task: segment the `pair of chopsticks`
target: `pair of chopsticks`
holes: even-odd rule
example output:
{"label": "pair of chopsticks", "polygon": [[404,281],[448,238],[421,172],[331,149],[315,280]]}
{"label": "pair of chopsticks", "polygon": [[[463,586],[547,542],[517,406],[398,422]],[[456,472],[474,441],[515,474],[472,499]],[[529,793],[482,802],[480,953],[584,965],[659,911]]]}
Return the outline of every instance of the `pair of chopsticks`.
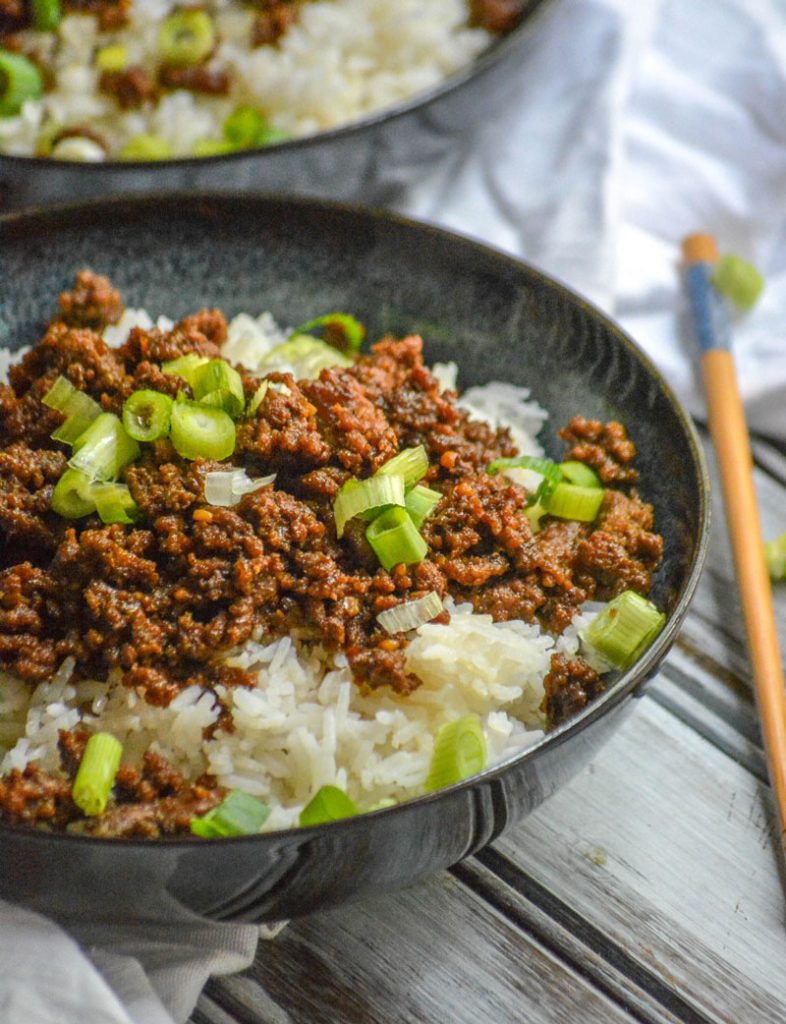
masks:
{"label": "pair of chopsticks", "polygon": [[786,836],[786,691],[776,628],[770,581],[765,561],[759,513],[752,473],[753,463],[748,432],[725,321],[718,314],[718,304],[711,278],[718,251],[714,238],[707,234],[693,234],[684,239],[682,248],[695,334],[701,351],[701,361],[709,418],[709,428],[716,454],[753,673],[753,677],[771,783],[779,816],[782,845]]}

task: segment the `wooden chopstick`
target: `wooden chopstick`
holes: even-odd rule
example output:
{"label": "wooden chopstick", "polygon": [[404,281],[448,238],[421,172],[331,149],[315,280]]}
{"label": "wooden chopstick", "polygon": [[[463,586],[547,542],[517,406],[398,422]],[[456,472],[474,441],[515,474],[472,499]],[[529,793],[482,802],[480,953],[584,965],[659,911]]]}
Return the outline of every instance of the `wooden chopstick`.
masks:
{"label": "wooden chopstick", "polygon": [[769,575],[766,567],[758,506],[753,479],[753,464],[749,436],[724,320],[718,316],[718,303],[711,281],[712,267],[719,257],[715,239],[709,234],[693,234],[684,239],[682,249],[696,338],[702,350],[701,363],[708,410],[710,432],[715,450],[742,608],[770,779],[778,811],[782,845],[786,836],[786,687],[779,648]]}

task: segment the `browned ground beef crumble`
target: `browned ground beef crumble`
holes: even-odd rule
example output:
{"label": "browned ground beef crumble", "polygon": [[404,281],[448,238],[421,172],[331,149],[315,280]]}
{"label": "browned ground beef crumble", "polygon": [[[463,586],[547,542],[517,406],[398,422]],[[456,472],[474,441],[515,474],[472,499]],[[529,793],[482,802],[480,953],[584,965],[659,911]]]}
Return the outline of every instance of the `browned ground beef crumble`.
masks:
{"label": "browned ground beef crumble", "polygon": [[[170,331],[134,329],[121,349],[107,347],[99,332],[122,316],[122,299],[106,279],[82,271],[41,341],[10,372],[11,386],[0,387],[0,667],[35,686],[71,655],[81,677],[104,678],[113,668],[151,704],[165,706],[186,686],[252,686],[251,674],[219,664],[219,655],[259,635],[270,639],[304,629],[329,649],[345,651],[358,686],[410,693],[420,681],[405,668],[406,636],[389,636],[375,621],[379,612],[432,591],[469,602],[498,621],[523,618],[559,634],[585,599],[609,599],[627,588],[646,594],[662,553],[662,538],[653,532],[653,512],[633,488],[635,449],[622,426],[575,417],[562,433],[571,457],[595,466],[607,489],[598,519],[590,524],[547,517],[533,536],[523,487],[485,469],[492,460],[516,454],[509,433],[470,419],[424,365],[420,337],[385,338],[351,367],[324,370],[318,380],[296,381],[286,374],[269,375],[287,388],[268,390],[254,418],[239,421],[232,465],[245,467],[251,477],[276,472],[276,480],[229,509],[204,502],[204,474],[225,464],[181,459],[167,440],[145,445],[142,457],[123,472],[141,516],[134,526],[105,525],[95,516],[69,522],[50,511],[51,491],[67,465],[68,450],[49,436],[64,418],[40,401],[60,373],[115,414],[131,392],[145,386],[172,394],[189,389],[185,380],[163,374],[159,364],[190,352],[217,357],[228,332],[221,312],[205,310],[183,319]],[[421,564],[384,571],[355,523],[337,541],[332,504],[345,479],[370,476],[402,448],[424,444],[431,464],[425,482],[444,496],[421,530],[430,550]],[[188,830],[188,818],[213,806],[223,795],[212,779],[189,785],[158,755],[148,754],[143,771],[122,767],[114,807],[89,825],[98,835],[166,835]],[[79,816],[66,783],[32,768],[0,779],[0,819],[61,828]],[[582,659],[555,655],[546,682],[545,714],[553,728],[602,690],[603,683]],[[65,732],[60,739],[63,768],[71,776],[80,758],[84,735]],[[261,380],[240,367],[247,398],[253,395]],[[227,714],[216,728],[233,727]]]}

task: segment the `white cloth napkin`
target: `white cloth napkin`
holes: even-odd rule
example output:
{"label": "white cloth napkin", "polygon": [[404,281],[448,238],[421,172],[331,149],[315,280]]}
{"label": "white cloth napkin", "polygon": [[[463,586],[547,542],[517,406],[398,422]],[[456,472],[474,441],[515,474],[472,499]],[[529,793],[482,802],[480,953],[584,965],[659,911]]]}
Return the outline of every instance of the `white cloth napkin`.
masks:
{"label": "white cloth napkin", "polygon": [[[736,323],[734,342],[741,383],[753,427],[786,439],[786,360],[783,341],[786,314],[786,7],[778,0],[557,0],[531,37],[510,82],[508,102],[475,130],[461,132],[450,152],[435,162],[395,153],[384,164],[400,211],[446,225],[529,259],[615,314],[657,363],[692,410],[700,414],[703,406],[693,379],[693,354],[684,333],[678,267],[680,238],[694,229],[715,232],[722,248],[751,258],[764,271],[769,286],[759,307]],[[71,931],[73,938],[41,916],[0,903],[0,1019],[5,1024],[62,1024],[83,1019],[93,1024],[169,1024],[186,1020],[208,975],[242,969],[253,958],[258,932],[250,926],[204,925],[185,920],[177,925]],[[385,193],[385,181],[371,181],[368,197]]]}
{"label": "white cloth napkin", "polygon": [[401,210],[469,234],[526,259],[570,284],[617,318],[658,365],[694,414],[702,417],[705,407],[694,378],[695,355],[686,328],[679,274],[680,240],[690,231],[714,232],[722,252],[735,252],[757,264],[768,282],[761,304],[734,323],[733,342],[740,382],[752,428],[781,439],[786,438],[786,287],[786,12],[780,0],[563,0],[555,5],[527,46],[505,110],[495,111],[476,132],[467,134],[457,152],[413,181],[397,206]]}

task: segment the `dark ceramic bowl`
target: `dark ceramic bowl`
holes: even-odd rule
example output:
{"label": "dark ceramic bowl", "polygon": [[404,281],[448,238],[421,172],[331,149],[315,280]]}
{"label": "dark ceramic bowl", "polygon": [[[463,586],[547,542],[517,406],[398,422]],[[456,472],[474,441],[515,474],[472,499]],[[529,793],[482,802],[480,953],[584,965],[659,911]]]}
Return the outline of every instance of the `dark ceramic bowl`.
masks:
{"label": "dark ceramic bowl", "polygon": [[511,73],[519,61],[527,59],[526,44],[533,28],[554,0],[526,0],[524,17],[517,29],[495,41],[479,58],[438,86],[346,126],[295,141],[216,157],[183,159],[150,163],[115,162],[94,164],[0,155],[0,212],[32,205],[125,194],[208,189],[251,189],[352,200],[363,196],[365,201],[388,205],[389,193],[397,187],[386,172],[392,154],[403,152],[417,153],[420,160],[435,159],[452,146],[468,125],[482,121],[506,103]]}
{"label": "dark ceramic bowl", "polygon": [[371,338],[387,333],[422,332],[428,360],[457,360],[462,387],[500,378],[528,386],[552,417],[544,430],[546,447],[557,456],[556,429],[576,413],[624,422],[639,448],[643,495],[656,506],[658,527],[665,536],[665,561],[655,579],[654,600],[669,613],[665,629],[643,658],[580,715],[516,757],[450,789],[389,809],[325,826],[222,841],[182,840],[156,843],[43,834],[0,826],[0,896],[65,916],[117,919],[157,916],[169,919],[283,919],[407,884],[460,860],[490,841],[548,797],[585,764],[618,723],[674,641],[695,586],[705,551],[708,517],[706,469],[692,425],[663,380],[637,347],[609,320],[569,290],[526,265],[454,235],[383,214],[314,201],[253,197],[179,197],[111,201],[0,218],[4,272],[0,280],[0,344],[17,347],[35,340],[53,309],[53,298],[85,265],[112,277],[130,305],[177,317],[208,304],[229,312],[270,310],[282,323],[298,323],[330,308],[352,311],[367,324]]}

